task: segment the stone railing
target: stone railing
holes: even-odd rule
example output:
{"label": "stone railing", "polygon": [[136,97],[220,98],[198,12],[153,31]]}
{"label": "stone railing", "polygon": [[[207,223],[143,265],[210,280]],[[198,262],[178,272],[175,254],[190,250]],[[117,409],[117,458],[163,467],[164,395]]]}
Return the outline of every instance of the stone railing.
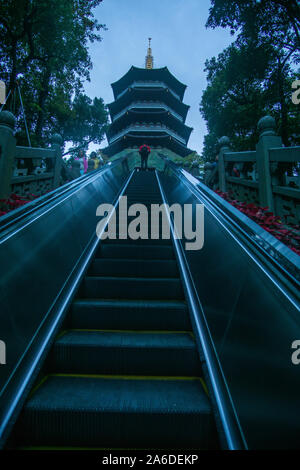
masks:
{"label": "stone railing", "polygon": [[270,211],[283,218],[286,223],[300,224],[300,147],[283,147],[281,137],[277,136],[275,120],[271,116],[266,116],[258,122],[258,129],[260,133],[259,141],[255,151],[235,152],[230,152],[230,142],[227,137],[223,137],[219,140],[220,150],[215,164],[206,164],[204,182],[214,189],[218,188],[221,192],[230,192],[234,198],[240,201],[250,202],[263,207],[268,207]]}
{"label": "stone railing", "polygon": [[0,112],[0,198],[7,198],[11,193],[15,193],[21,196],[28,196],[32,194],[39,196],[58,187],[61,183],[62,156],[61,152],[62,138],[59,134],[54,134],[51,139],[52,143],[50,148],[37,148],[16,146],[16,140],[14,136],[15,119],[12,113],[6,111]]}

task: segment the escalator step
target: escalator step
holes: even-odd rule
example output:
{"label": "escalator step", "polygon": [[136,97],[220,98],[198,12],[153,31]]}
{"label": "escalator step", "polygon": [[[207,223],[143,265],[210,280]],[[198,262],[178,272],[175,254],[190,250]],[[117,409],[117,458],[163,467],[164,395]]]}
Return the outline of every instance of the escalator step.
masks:
{"label": "escalator step", "polygon": [[129,278],[121,277],[90,277],[88,276],[84,278],[79,291],[79,297],[95,299],[97,298],[110,299],[140,299],[173,300],[184,300],[184,295],[180,279],[168,278]]}
{"label": "escalator step", "polygon": [[132,300],[116,301],[118,300],[88,300],[78,299],[73,302],[69,316],[69,328],[112,329],[149,330],[169,330],[174,331],[179,330],[183,331],[191,329],[188,310],[184,302],[179,302]]}
{"label": "escalator step", "polygon": [[98,251],[96,257],[124,259],[175,259],[174,253],[172,245],[168,246],[152,245],[148,245],[146,249],[143,245],[135,244],[119,244],[117,240],[115,244],[109,244],[101,243]]}
{"label": "escalator step", "polygon": [[[161,222],[151,224],[150,218],[148,221],[148,227],[147,231],[137,234],[138,238],[133,239],[128,233],[131,221],[135,219],[134,216],[132,219],[128,218],[127,222],[123,220],[120,223],[117,219],[116,225],[113,229],[113,233],[114,239],[111,235],[104,240],[102,239],[101,243],[104,244],[111,243],[124,245],[125,244],[148,245],[157,246],[162,245],[168,245],[172,246],[172,241],[170,235],[170,231],[168,222],[164,227]],[[122,240],[121,231],[126,234],[126,238]]]}
{"label": "escalator step", "polygon": [[162,236],[160,233],[158,239],[152,239],[150,234],[147,239],[142,239],[134,240],[130,238],[124,239],[126,240],[120,239],[119,238],[119,233],[120,232],[116,231],[116,235],[117,239],[107,239],[102,241],[103,246],[104,245],[114,245],[114,247],[116,243],[123,246],[123,247],[132,245],[136,246],[137,245],[144,247],[148,250],[149,245],[154,246],[152,245],[167,247],[172,247],[172,242],[170,238],[162,238]]}
{"label": "escalator step", "polygon": [[41,385],[29,400],[21,413],[16,435],[23,445],[76,446],[151,448],[195,448],[199,449],[214,448],[217,442],[214,422],[209,401],[204,391],[201,381],[197,379],[161,379],[112,378],[67,376],[50,376]]}
{"label": "escalator step", "polygon": [[141,278],[148,277],[160,277],[179,278],[179,272],[175,260],[147,260],[123,259],[123,260],[104,258],[99,258],[94,260],[89,270],[89,276],[110,276],[141,277]]}
{"label": "escalator step", "polygon": [[142,204],[147,206],[147,208],[151,208],[152,203],[153,204],[157,204],[161,205],[163,202],[161,198],[161,196],[153,197],[147,197],[136,194],[137,195],[127,195],[127,204],[128,208],[131,204]]}
{"label": "escalator step", "polygon": [[56,340],[49,356],[47,370],[58,373],[138,375],[196,376],[201,375],[201,369],[194,339],[189,332],[144,332],[114,331],[75,331],[70,330]]}

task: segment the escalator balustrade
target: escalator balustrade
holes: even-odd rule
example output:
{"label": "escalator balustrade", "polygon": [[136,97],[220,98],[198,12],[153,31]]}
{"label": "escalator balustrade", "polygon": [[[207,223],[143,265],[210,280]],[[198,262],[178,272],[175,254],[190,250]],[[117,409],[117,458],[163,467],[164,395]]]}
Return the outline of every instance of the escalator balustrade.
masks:
{"label": "escalator balustrade", "polygon": [[[117,240],[102,241],[77,292],[76,296],[66,316],[62,329],[56,338],[42,369],[42,373],[32,390],[20,414],[13,433],[13,443],[18,448],[136,448],[211,449],[219,446],[211,404],[202,375],[201,365],[197,351],[183,289],[171,240]],[[151,203],[163,203],[154,171],[135,172],[126,190],[128,205],[139,202],[149,207]]]}

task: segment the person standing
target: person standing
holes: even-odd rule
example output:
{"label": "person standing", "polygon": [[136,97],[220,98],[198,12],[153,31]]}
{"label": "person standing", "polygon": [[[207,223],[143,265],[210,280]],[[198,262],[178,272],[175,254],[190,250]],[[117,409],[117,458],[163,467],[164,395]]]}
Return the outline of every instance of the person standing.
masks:
{"label": "person standing", "polygon": [[139,149],[139,153],[141,157],[141,168],[145,170],[149,167],[147,165],[148,161],[148,157],[151,151],[149,146],[144,143]]}
{"label": "person standing", "polygon": [[96,170],[100,167],[103,166],[103,160],[101,156],[99,158],[94,150],[90,155],[89,159],[93,161],[94,165],[94,168],[92,169]]}

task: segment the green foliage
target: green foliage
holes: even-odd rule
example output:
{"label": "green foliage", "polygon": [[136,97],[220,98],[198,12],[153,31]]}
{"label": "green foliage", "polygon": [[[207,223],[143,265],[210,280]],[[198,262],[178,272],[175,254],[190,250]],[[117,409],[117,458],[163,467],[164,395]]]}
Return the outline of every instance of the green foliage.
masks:
{"label": "green foliage", "polygon": [[201,165],[203,164],[203,160],[202,156],[198,155],[197,152],[194,151],[185,157],[184,160],[185,166],[192,167],[193,165],[197,165],[197,166],[201,164]]}
{"label": "green foliage", "polygon": [[78,144],[85,142],[88,143],[92,141],[97,144],[101,142],[108,123],[108,113],[101,98],[95,98],[92,100],[84,94],[77,94],[72,103],[68,117],[63,116],[59,123],[60,125],[60,131],[66,141],[71,141]]}
{"label": "green foliage", "polygon": [[246,150],[254,147],[258,139],[257,122],[265,114],[272,114],[277,121],[278,129],[285,145],[299,144],[297,130],[300,109],[291,102],[292,81],[299,77],[297,69],[300,48],[299,35],[299,8],[297,1],[273,0],[211,0],[212,5],[207,23],[207,27],[230,27],[232,34],[238,33],[235,42],[216,57],[206,61],[206,69],[208,85],[203,94],[200,105],[200,111],[207,123],[209,134],[205,137],[203,157],[207,160],[214,160],[218,151],[217,140],[225,134],[230,138],[232,150]]}

